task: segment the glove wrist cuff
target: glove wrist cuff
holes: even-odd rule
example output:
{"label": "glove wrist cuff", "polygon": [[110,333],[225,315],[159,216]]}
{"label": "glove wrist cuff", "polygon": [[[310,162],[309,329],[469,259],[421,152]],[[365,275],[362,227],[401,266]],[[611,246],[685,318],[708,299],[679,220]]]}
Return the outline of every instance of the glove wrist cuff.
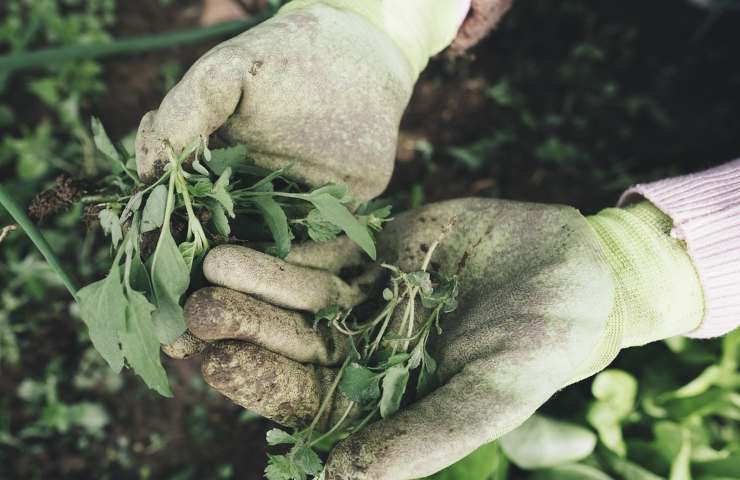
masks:
{"label": "glove wrist cuff", "polygon": [[278,15],[319,4],[339,9],[353,12],[365,19],[389,36],[402,52],[411,67],[415,79],[426,66],[430,57],[440,52],[453,41],[470,7],[470,0],[293,0],[280,9]]}
{"label": "glove wrist cuff", "polygon": [[704,301],[700,280],[683,243],[669,235],[672,224],[672,220],[650,203],[645,201],[623,209],[609,208],[587,219],[601,241],[603,250],[614,277],[616,289],[615,308],[609,320],[623,323],[622,348],[639,345],[685,333],[699,326],[703,315]]}

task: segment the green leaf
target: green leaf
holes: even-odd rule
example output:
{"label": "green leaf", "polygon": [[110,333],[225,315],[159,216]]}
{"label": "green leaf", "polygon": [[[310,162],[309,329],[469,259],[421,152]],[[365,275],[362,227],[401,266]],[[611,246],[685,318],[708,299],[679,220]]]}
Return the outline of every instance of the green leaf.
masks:
{"label": "green leaf", "polygon": [[663,479],[642,467],[626,459],[619,456],[607,449],[601,448],[599,454],[599,458],[602,459],[607,467],[622,478],[633,480],[661,480]]}
{"label": "green leaf", "polygon": [[507,480],[508,462],[500,447],[497,442],[492,442],[481,447],[466,457],[443,470],[429,477],[425,480]]}
{"label": "green leaf", "polygon": [[287,217],[280,205],[271,196],[258,196],[251,199],[255,203],[272,235],[275,242],[275,251],[277,257],[285,258],[290,251],[293,236],[290,230]]}
{"label": "green leaf", "polygon": [[377,231],[381,230],[384,223],[388,221],[392,210],[392,206],[382,201],[375,200],[362,205],[357,209],[356,214],[361,222],[366,226],[372,230]]}
{"label": "green leaf", "polygon": [[99,151],[100,151],[110,159],[117,163],[122,161],[119,153],[109,138],[102,124],[99,119],[92,117],[91,120],[91,128],[94,142]]}
{"label": "green leaf", "polygon": [[193,264],[197,254],[197,247],[195,241],[189,242],[183,242],[179,244],[178,248],[188,269],[192,269]]}
{"label": "green leaf", "polygon": [[593,451],[596,444],[596,437],[593,432],[580,426],[535,414],[516,429],[500,438],[501,446],[509,459],[519,467],[525,469],[537,469],[575,462],[585,458]]}
{"label": "green leaf", "polygon": [[656,438],[654,444],[658,451],[665,461],[670,462],[670,473],[669,480],[691,480],[690,470],[691,444],[690,432],[685,428],[678,424],[666,421],[661,421],[654,424],[654,434]]}
{"label": "green leaf", "polygon": [[269,445],[290,444],[294,444],[299,440],[292,435],[280,429],[274,428],[266,432],[266,440]]}
{"label": "green leaf", "polygon": [[345,369],[339,384],[340,391],[351,400],[360,404],[364,404],[380,397],[379,376],[368,369],[357,364],[352,364]]}
{"label": "green leaf", "polygon": [[132,195],[121,214],[119,221],[121,223],[125,222],[132,213],[136,212],[140,208],[143,196],[143,192],[139,192],[133,195]]}
{"label": "green leaf", "polygon": [[615,369],[609,369],[603,371],[596,376],[592,384],[592,392],[595,398],[601,401],[609,404],[613,412],[621,419],[626,418],[633,409],[637,391],[637,382],[633,376],[627,372]]}
{"label": "green leaf", "polygon": [[426,296],[430,295],[433,291],[431,277],[429,272],[423,271],[415,271],[417,272],[412,272],[406,275],[405,278],[408,284],[419,289],[422,295]]}
{"label": "green leaf", "polygon": [[148,294],[153,293],[153,290],[149,274],[137,251],[132,256],[131,264],[130,281],[131,287],[136,290]]}
{"label": "green leaf", "polygon": [[167,231],[163,231],[151,260],[151,266],[150,270],[156,308],[153,315],[156,333],[161,343],[170,344],[180,336],[186,329],[182,308],[179,303],[181,297],[187,289],[190,281],[190,272],[171,234]]}
{"label": "green leaf", "polygon": [[314,330],[322,320],[326,320],[330,325],[342,311],[342,309],[338,304],[333,304],[319,310],[314,316],[313,326]]}
{"label": "green leaf", "polygon": [[316,194],[312,193],[307,198],[318,210],[325,219],[331,222],[340,228],[374,260],[376,259],[376,249],[375,244],[367,228],[360,223],[338,199],[327,193]]}
{"label": "green leaf", "polygon": [[285,455],[268,455],[268,464],[265,470],[265,476],[267,480],[305,480],[306,476],[294,462]]}
{"label": "green leaf", "polygon": [[459,293],[457,277],[447,278],[436,275],[434,279],[437,285],[431,292],[425,294],[422,290],[421,297],[423,306],[429,309],[433,309],[441,305],[441,311],[444,313],[449,313],[457,309],[458,305],[457,297]]}
{"label": "green leaf", "polygon": [[316,242],[324,242],[335,238],[343,231],[337,226],[331,222],[325,219],[317,209],[312,209],[308,214],[305,220],[305,224],[307,228],[307,233],[312,240]]}
{"label": "green leaf", "polygon": [[615,452],[622,456],[626,455],[626,445],[622,437],[621,422],[632,412],[637,392],[637,382],[631,374],[620,370],[610,369],[603,371],[596,376],[592,384],[592,393],[597,400],[590,405],[587,412],[587,420],[597,430],[601,442]]}
{"label": "green leaf", "polygon": [[386,418],[394,414],[400,407],[401,401],[406,389],[409,377],[409,371],[403,365],[396,365],[387,370],[382,382],[382,394],[379,405],[381,417]]}
{"label": "green leaf", "polygon": [[232,171],[239,172],[241,167],[250,165],[247,159],[247,147],[244,145],[239,145],[227,148],[211,150],[211,158],[208,162],[208,165],[213,172],[217,175],[221,175],[227,168],[231,168]]}
{"label": "green leaf", "polygon": [[580,464],[574,464],[570,465],[565,465],[539,471],[530,477],[533,480],[614,480],[613,478],[599,470],[591,466]]}
{"label": "green leaf", "polygon": [[160,345],[154,330],[154,325],[152,321],[152,314],[154,307],[144,295],[132,289],[128,289],[127,320],[125,330],[120,333],[121,342],[124,355],[128,363],[149,387],[166,397],[172,397],[166,373],[161,363],[160,354]]}
{"label": "green leaf", "polygon": [[143,211],[141,225],[141,233],[152,231],[162,227],[165,215],[166,205],[168,190],[166,186],[159,185],[153,189],[149,195]]}
{"label": "green leaf", "polygon": [[326,194],[331,196],[343,203],[350,201],[351,199],[348,195],[348,189],[347,185],[343,184],[328,184],[321,187],[316,188],[309,193],[309,195],[314,196],[318,196]]}
{"label": "green leaf", "polygon": [[419,373],[416,390],[418,395],[425,395],[430,392],[436,383],[436,377],[435,375],[437,367],[436,360],[428,354],[428,352],[424,348],[421,358],[421,363],[422,367]]}
{"label": "green leaf", "polygon": [[217,232],[224,237],[228,237],[231,232],[231,228],[223,206],[219,202],[209,199],[206,204],[211,214],[211,221]]}
{"label": "green leaf", "polygon": [[118,215],[110,209],[106,209],[99,212],[98,217],[102,228],[105,234],[111,236],[111,242],[115,248],[122,239],[122,230]]}
{"label": "green leaf", "polygon": [[293,462],[306,474],[315,476],[320,474],[323,468],[322,462],[318,455],[309,447],[296,445],[292,449],[289,455],[293,458]]}
{"label": "green leaf", "polygon": [[212,191],[207,195],[210,197],[218,201],[224,208],[231,218],[235,218],[234,207],[234,202],[230,194],[227,189],[232,170],[230,168],[226,168],[221,174],[217,181],[214,183]]}
{"label": "green leaf", "polygon": [[106,278],[82,288],[78,293],[81,317],[88,327],[91,340],[96,349],[115,372],[120,372],[123,366],[123,355],[119,343],[119,333],[125,329],[125,319],[127,302],[124,294],[119,266],[115,263]]}

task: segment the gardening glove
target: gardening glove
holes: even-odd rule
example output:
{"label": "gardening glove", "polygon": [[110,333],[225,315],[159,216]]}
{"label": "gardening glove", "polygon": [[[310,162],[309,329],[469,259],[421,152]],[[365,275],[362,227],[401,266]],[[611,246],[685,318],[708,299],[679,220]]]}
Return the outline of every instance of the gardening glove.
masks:
{"label": "gardening glove", "polygon": [[[701,320],[703,304],[700,284],[683,245],[669,236],[670,220],[647,202],[625,209],[610,209],[587,219],[573,208],[483,199],[463,199],[434,204],[400,215],[378,235],[379,258],[408,272],[418,271],[429,248],[447,230],[430,261],[434,270],[459,277],[459,308],[441,319],[442,334],[433,337],[428,349],[437,362],[438,389],[393,415],[369,426],[339,443],[327,460],[327,479],[412,479],[432,474],[518,426],[556,391],[605,367],[623,347],[640,344],[693,330]],[[361,301],[375,277],[367,272],[351,283],[339,278],[362,260],[353,245],[343,240],[331,245],[315,244],[302,247],[284,261],[238,246],[219,246],[210,253],[203,264],[206,277],[217,286],[195,292],[185,306],[188,328],[198,337],[213,342],[204,352],[202,369],[206,382],[239,404],[288,426],[305,426],[317,412],[346,350],[346,338],[325,326],[313,331],[308,313],[338,302],[346,307]],[[341,393],[336,395],[320,426],[332,425],[348,403]]]}
{"label": "gardening glove", "polygon": [[136,140],[136,160],[140,176],[148,182],[159,177],[168,161],[167,140],[177,154],[199,138],[205,141],[210,137],[227,145],[246,144],[256,164],[270,170],[292,165],[287,175],[313,188],[330,182],[347,184],[352,195],[361,202],[375,197],[385,189],[393,169],[400,118],[409,100],[415,81],[430,57],[450,43],[463,19],[467,6],[458,0],[405,0],[401,2],[374,0],[295,0],[282,8],[273,18],[215,47],[198,60],[165,97],[158,109],[142,117]]}

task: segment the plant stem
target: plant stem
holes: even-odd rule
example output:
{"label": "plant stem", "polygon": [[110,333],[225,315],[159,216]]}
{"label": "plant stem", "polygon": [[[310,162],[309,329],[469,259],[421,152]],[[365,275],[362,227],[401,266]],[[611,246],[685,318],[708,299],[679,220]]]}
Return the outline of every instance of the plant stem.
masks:
{"label": "plant stem", "polygon": [[337,430],[344,422],[350,413],[352,409],[355,405],[355,402],[350,402],[350,403],[344,413],[334,426],[328,431],[316,439],[311,441],[308,446],[311,447],[326,438],[327,438]]}
{"label": "plant stem", "polygon": [[116,40],[108,43],[102,43],[51,48],[30,52],[9,54],[0,56],[0,73],[11,73],[18,70],[36,68],[45,68],[49,65],[57,65],[66,62],[151,51],[200,42],[213,38],[224,37],[245,31],[263,21],[271,15],[273,11],[267,10],[245,21],[241,20],[221,23],[214,26],[156,34]]}
{"label": "plant stem", "polygon": [[309,426],[305,431],[310,432],[315,428],[324,412],[333,398],[334,393],[336,390],[341,379],[343,373],[345,369],[349,362],[349,356],[344,361],[338,372],[336,377],[330,388],[326,394],[324,399],[319,409],[312,422]]}
{"label": "plant stem", "polygon": [[26,233],[53,270],[56,272],[71,295],[77,302],[77,288],[74,282],[61,265],[61,263],[38,228],[33,223],[26,214],[15,202],[2,185],[0,185],[0,203],[8,212]]}

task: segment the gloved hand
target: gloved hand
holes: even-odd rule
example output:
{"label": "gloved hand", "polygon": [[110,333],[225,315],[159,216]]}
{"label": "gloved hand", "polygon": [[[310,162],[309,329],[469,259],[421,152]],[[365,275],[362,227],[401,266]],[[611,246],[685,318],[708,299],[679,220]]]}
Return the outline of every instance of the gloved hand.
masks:
{"label": "gloved hand", "polygon": [[[327,462],[327,479],[412,479],[432,474],[519,425],[556,391],[605,367],[621,348],[684,333],[699,325],[703,308],[701,286],[683,245],[669,237],[670,219],[646,202],[627,209],[609,209],[587,220],[572,208],[482,199],[462,199],[431,205],[400,215],[379,234],[379,258],[406,271],[418,271],[427,250],[447,225],[451,229],[431,258],[436,271],[460,277],[459,309],[442,318],[442,335],[432,339],[429,350],[438,363],[440,387],[421,400],[347,438],[336,447]],[[334,245],[314,244],[295,249],[285,262],[239,246],[219,246],[210,253],[203,264],[206,277],[217,286],[197,291],[187,302],[185,310],[189,329],[197,336],[212,343],[204,352],[202,371],[207,382],[240,405],[289,426],[305,425],[313,418],[345,352],[345,338],[326,328],[313,331],[306,315],[334,302],[347,306],[360,302],[374,276],[373,269],[348,283],[338,277],[344,267],[359,265],[363,257],[344,239]],[[346,406],[347,400],[339,393],[322,423],[333,422]]]}
{"label": "gloved hand", "polygon": [[417,78],[430,57],[450,43],[463,19],[467,5],[457,0],[411,0],[400,2],[373,0],[296,0],[284,6],[275,17],[209,51],[192,66],[182,79],[166,96],[157,110],[148,113],[142,119],[136,139],[136,156],[139,175],[147,181],[158,177],[167,163],[165,140],[178,152],[199,138],[206,140],[213,135],[227,145],[246,144],[255,163],[268,169],[276,169],[292,163],[288,176],[311,187],[331,182],[347,184],[352,195],[361,202],[379,195],[386,186],[393,168],[399,123]]}

